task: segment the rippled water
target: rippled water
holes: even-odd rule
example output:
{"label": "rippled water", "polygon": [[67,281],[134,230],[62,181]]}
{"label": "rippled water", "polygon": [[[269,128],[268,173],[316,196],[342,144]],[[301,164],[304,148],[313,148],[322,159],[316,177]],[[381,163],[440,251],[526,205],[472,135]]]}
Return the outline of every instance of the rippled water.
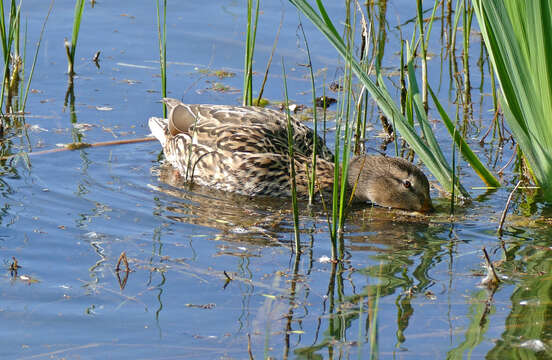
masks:
{"label": "rippled water", "polygon": [[[439,213],[431,217],[415,217],[383,209],[356,207],[350,212],[344,237],[345,261],[336,265],[326,261],[331,249],[325,211],[319,204],[311,210],[301,203],[302,256],[292,255],[292,224],[289,199],[252,199],[198,187],[182,187],[171,170],[159,162],[160,146],[156,141],[30,156],[30,167],[20,158],[3,161],[0,170],[0,257],[5,267],[0,278],[1,359],[226,359],[295,358],[299,359],[432,358],[545,358],[550,348],[550,232],[546,216],[550,210],[528,196],[516,198],[515,214],[509,217],[504,238],[496,237],[499,218],[509,192],[507,188],[488,193],[474,188],[481,185],[467,167],[463,178],[475,201],[457,209],[454,221],[448,220],[448,202],[433,191]],[[74,3],[57,0],[47,26],[28,103],[25,134],[12,133],[2,146],[11,152],[51,149],[80,135],[86,143],[148,136],[147,117],[161,114],[155,3],[100,1],[92,8],[87,2],[77,50],[74,111],[64,104],[67,85],[63,37],[70,37]],[[246,8],[241,1],[221,1],[169,3],[168,32],[169,94],[187,102],[239,104]],[[286,58],[292,100],[308,104],[311,98],[303,48],[297,41],[298,14],[288,2],[268,1],[262,4],[255,70],[263,73],[283,10],[285,21],[264,97],[274,100],[283,98],[280,57]],[[326,67],[326,83],[334,81],[341,72],[340,59],[319,34],[304,21],[316,71]],[[24,0],[21,13],[28,26],[28,49],[33,49],[48,3]],[[499,268],[504,281],[494,294],[479,285],[483,273],[481,248],[486,246],[493,260],[505,260]],[[490,98],[485,95],[476,101],[470,130],[474,140],[479,139],[492,119]],[[389,24],[404,23],[415,14],[414,1],[389,1],[388,18]],[[492,144],[477,150],[497,170],[508,162],[512,149],[506,145],[503,156]],[[397,67],[398,31],[391,25],[384,64],[389,71]],[[126,278],[115,270],[121,252],[127,255],[131,271]],[[441,65],[438,55],[430,62],[431,78],[439,88]],[[197,69],[227,70],[236,73],[235,77],[221,80]],[[473,83],[479,85],[476,63],[480,41],[473,35]],[[336,20],[343,16],[342,1],[332,1],[328,6]],[[374,113],[370,144],[377,149],[379,121]],[[448,78],[442,76],[441,99],[449,103]],[[21,267],[14,278],[8,269],[14,256]],[[101,53],[100,70],[89,60],[98,49]],[[223,93],[212,90],[214,82],[231,87]],[[490,82],[485,72],[483,90],[488,94]],[[431,50],[438,54],[440,44],[436,39]],[[506,173],[503,183],[511,182],[512,174]],[[444,144],[451,140],[439,129]]]}

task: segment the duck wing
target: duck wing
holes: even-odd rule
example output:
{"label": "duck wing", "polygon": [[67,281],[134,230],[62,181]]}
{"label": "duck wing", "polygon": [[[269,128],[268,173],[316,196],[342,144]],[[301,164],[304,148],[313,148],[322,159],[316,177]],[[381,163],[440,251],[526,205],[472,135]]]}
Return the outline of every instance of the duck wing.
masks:
{"label": "duck wing", "polygon": [[[153,134],[161,141],[166,160],[178,170],[183,182],[192,182],[222,190],[252,196],[258,195],[279,196],[290,196],[290,160],[287,153],[264,152],[250,151],[259,149],[258,143],[241,141],[243,148],[236,148],[236,141],[224,140],[224,132],[218,127],[215,133],[219,139],[215,144],[200,142],[195,135],[184,132],[172,135],[169,129],[169,121],[166,119],[151,117],[148,122]],[[297,191],[300,196],[306,196],[310,171],[311,159],[301,154],[295,153],[294,160],[296,175]],[[333,162],[319,157],[317,164],[317,174],[316,187],[326,194],[332,190],[334,166]],[[253,130],[253,134],[260,134]],[[274,145],[265,145],[266,148]]]}
{"label": "duck wing", "polygon": [[[178,171],[182,177],[182,181],[211,187],[217,189],[252,196],[264,195],[273,196],[290,196],[290,160],[287,154],[245,152],[237,151],[215,150],[202,144],[194,143],[192,138],[186,134],[178,134],[165,144],[164,150],[167,159]],[[298,196],[305,196],[308,192],[308,179],[310,172],[310,158],[297,154],[294,158]],[[317,189],[329,194],[332,188],[334,167],[333,162],[322,159],[317,162]]]}

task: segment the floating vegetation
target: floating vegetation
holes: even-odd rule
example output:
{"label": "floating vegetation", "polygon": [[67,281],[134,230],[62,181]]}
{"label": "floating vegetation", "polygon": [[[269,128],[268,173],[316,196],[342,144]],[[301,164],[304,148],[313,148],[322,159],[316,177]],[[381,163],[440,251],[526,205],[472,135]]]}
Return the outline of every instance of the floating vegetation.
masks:
{"label": "floating vegetation", "polygon": [[254,99],[253,103],[252,105],[254,106],[265,107],[271,104],[271,101],[265,98],[260,98],[262,99]]}
{"label": "floating vegetation", "polygon": [[334,98],[326,96],[320,96],[315,99],[315,106],[323,108],[326,108],[332,105],[333,104],[337,103],[337,100]]}
{"label": "floating vegetation", "polygon": [[17,259],[14,257],[12,257],[12,261],[13,260],[9,267],[10,273],[12,277],[17,277],[17,273],[19,268],[21,268],[21,267],[18,263]]}
{"label": "floating vegetation", "polygon": [[220,82],[212,82],[208,81],[209,84],[210,82],[210,88],[208,89],[217,92],[223,92],[221,93],[228,92],[236,92],[240,91],[230,86]]}
{"label": "floating vegetation", "polygon": [[235,72],[228,71],[226,70],[214,70],[207,68],[197,68],[196,66],[195,70],[199,73],[203,75],[215,77],[217,77],[220,79],[228,78],[232,78],[236,76]]}

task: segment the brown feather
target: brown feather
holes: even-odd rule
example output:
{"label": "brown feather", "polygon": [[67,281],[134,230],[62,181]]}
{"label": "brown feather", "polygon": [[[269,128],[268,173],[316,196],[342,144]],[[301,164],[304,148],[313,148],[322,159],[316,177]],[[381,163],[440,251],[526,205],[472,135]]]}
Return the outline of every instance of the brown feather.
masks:
{"label": "brown feather", "polygon": [[[188,105],[166,97],[163,101],[169,108],[169,119],[151,118],[149,123],[153,133],[161,142],[167,161],[173,165],[186,180],[218,189],[250,196],[262,195],[277,196],[290,196],[290,159],[288,154],[287,119],[286,115],[275,110],[256,107],[239,107],[223,105]],[[385,206],[414,210],[428,211],[432,208],[427,178],[419,169],[405,160],[380,156],[353,157],[349,170],[348,185],[349,191],[355,190],[356,200],[369,201]],[[308,127],[292,117],[294,159],[298,195],[303,196],[307,194],[313,144],[316,134]],[[334,170],[333,155],[321,139],[317,136],[317,151],[316,186],[319,192],[330,194],[333,187]]]}

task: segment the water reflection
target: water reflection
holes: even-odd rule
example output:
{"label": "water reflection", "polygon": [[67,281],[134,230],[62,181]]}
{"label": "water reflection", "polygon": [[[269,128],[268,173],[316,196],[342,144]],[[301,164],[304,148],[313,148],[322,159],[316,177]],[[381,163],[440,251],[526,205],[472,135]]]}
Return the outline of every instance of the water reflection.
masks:
{"label": "water reflection", "polygon": [[[443,257],[450,252],[448,248],[449,240],[442,237],[444,226],[439,224],[433,224],[416,217],[393,220],[389,212],[381,212],[379,220],[372,209],[365,209],[355,214],[357,228],[355,233],[344,234],[350,258],[362,254],[369,255],[371,265],[358,269],[350,262],[333,263],[329,278],[327,297],[327,302],[324,306],[324,314],[320,317],[314,343],[309,346],[296,348],[295,353],[300,359],[323,358],[320,354],[323,350],[327,352],[327,357],[332,358],[335,354],[350,353],[353,348],[358,348],[359,353],[372,356],[377,352],[382,323],[378,315],[378,303],[384,299],[387,304],[394,303],[396,308],[396,317],[393,321],[388,314],[386,320],[397,325],[394,344],[398,350],[407,339],[405,334],[415,314],[415,309],[411,301],[417,297],[428,295],[435,282],[429,275],[430,270],[445,259],[452,261],[452,257]],[[366,216],[368,210],[373,218],[369,221],[358,221]],[[366,349],[362,350],[363,344],[366,344]]]}
{"label": "water reflection", "polygon": [[[511,263],[506,263],[501,272],[510,279],[517,280],[515,290],[510,294],[511,309],[505,321],[505,328],[495,346],[488,354],[489,358],[511,359],[518,358],[546,358],[552,349],[552,279],[550,275],[552,271],[552,259],[550,255],[552,247],[552,230],[545,228],[545,229],[532,232],[527,240],[521,243],[506,244],[511,252],[510,257],[514,259]],[[466,338],[471,334],[467,333]]]}
{"label": "water reflection", "polygon": [[72,143],[78,143],[82,142],[83,135],[77,128],[77,119],[75,106],[75,102],[74,83],[72,77],[68,84],[65,96],[64,103],[64,112],[69,107],[69,112],[71,125]]}
{"label": "water reflection", "polygon": [[285,220],[289,215],[290,206],[287,199],[259,198],[251,198],[226,192],[210,189],[200,186],[184,184],[183,179],[170,165],[163,164],[157,170],[162,186],[151,185],[154,189],[170,196],[159,203],[157,214],[173,221],[182,222],[218,229],[220,233],[215,236],[215,240],[234,241],[252,243],[259,245],[279,245],[288,246],[284,234],[291,232],[288,224]]}
{"label": "water reflection", "polygon": [[[16,128],[10,129],[19,134],[15,135],[11,134],[3,139],[0,137],[0,199],[4,199],[0,201],[0,225],[1,225],[5,216],[9,214],[10,204],[7,200],[8,195],[13,194],[13,190],[12,187],[8,181],[10,179],[20,179],[20,170],[16,167],[20,161],[24,163],[28,169],[30,166],[30,159],[24,151],[17,153],[27,146],[24,142],[28,140],[28,138],[20,133],[24,133],[19,126],[23,126],[25,122],[24,117],[15,117],[9,122]],[[14,142],[15,139],[20,139],[21,143],[20,146]],[[4,119],[0,119],[1,124]]]}
{"label": "water reflection", "polygon": [[[304,246],[304,253],[292,258],[289,269],[276,273],[272,279],[272,288],[279,298],[268,297],[265,301],[252,325],[258,335],[253,337],[254,342],[260,342],[262,336],[281,338],[269,341],[283,344],[283,358],[288,358],[290,350],[299,358],[316,358],[323,349],[328,352],[328,356],[368,342],[371,349],[378,334],[377,301],[388,296],[395,297],[397,333],[395,342],[397,347],[406,341],[405,333],[415,312],[410,300],[427,293],[436,282],[428,275],[433,267],[445,260],[452,262],[452,252],[449,238],[445,236],[448,225],[432,222],[433,217],[417,216],[380,208],[355,205],[350,209],[347,224],[347,231],[343,236],[345,261],[331,264],[327,276],[327,290],[322,300],[312,295],[307,285],[315,262],[313,258],[314,237],[306,234],[322,234],[328,244],[320,245],[330,247],[326,227],[326,218],[322,208],[310,212],[303,208],[300,213],[311,215],[302,217],[302,241],[310,240],[309,246]],[[170,165],[163,165],[156,169],[162,185],[153,187],[168,196],[158,200],[156,215],[175,221],[199,225],[219,230],[215,240],[267,245],[288,246],[291,232],[289,204],[287,199],[251,198],[197,186],[188,188]],[[247,328],[251,296],[256,290],[248,281],[241,281],[243,308],[239,318],[240,328]],[[349,259],[369,255],[368,266],[357,269]],[[240,271],[243,279],[255,279],[246,266],[246,270]],[[348,340],[360,327],[362,335],[354,341]],[[300,335],[307,327],[314,338]],[[309,314],[319,314],[315,322]],[[245,256],[242,261],[250,262]]]}

